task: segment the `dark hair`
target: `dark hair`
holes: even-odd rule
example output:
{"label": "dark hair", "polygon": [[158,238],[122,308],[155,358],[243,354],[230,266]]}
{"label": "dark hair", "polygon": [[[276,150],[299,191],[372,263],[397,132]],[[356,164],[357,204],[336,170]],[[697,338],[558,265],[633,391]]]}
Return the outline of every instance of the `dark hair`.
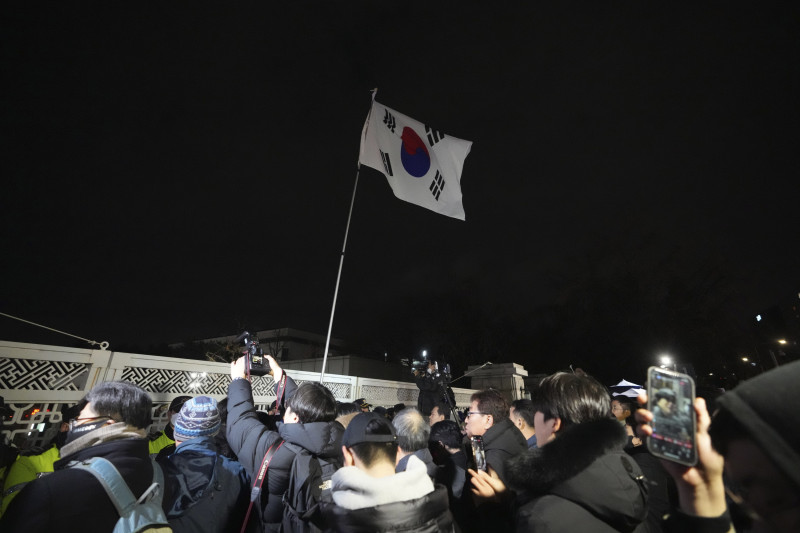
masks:
{"label": "dark hair", "polygon": [[623,396],[612,397],[612,402],[617,401],[624,410],[629,410],[632,414],[635,410],[634,405],[632,401]]}
{"label": "dark hair", "polygon": [[532,428],[534,427],[534,420],[535,410],[533,402],[528,399],[520,399],[512,402],[511,407],[513,407],[515,415],[522,418],[525,421],[526,425]]}
{"label": "dark hair", "polygon": [[336,418],[349,414],[356,413],[362,413],[361,409],[355,403],[351,402],[340,402],[336,401]]}
{"label": "dark hair", "polygon": [[398,445],[404,452],[414,452],[422,449],[427,448],[430,432],[430,427],[428,423],[417,409],[409,407],[396,414],[392,421],[392,424],[396,431]]}
{"label": "dark hair", "polygon": [[[443,415],[446,420],[451,418],[450,414],[450,410],[449,406],[445,403],[441,401],[437,401],[431,408],[431,412],[434,406],[436,407],[439,415]],[[426,413],[429,415],[431,413]]]}
{"label": "dark hair", "polygon": [[179,413],[184,403],[192,398],[192,396],[182,395],[184,396],[179,396],[173,399],[169,405],[168,410],[174,413]]}
{"label": "dark hair", "polygon": [[91,408],[100,416],[110,417],[118,422],[124,422],[137,428],[147,428],[152,422],[152,399],[146,391],[134,384],[126,381],[112,381],[98,384],[86,395],[85,400],[91,404]]}
{"label": "dark hair", "polygon": [[316,382],[304,382],[297,389],[291,397],[286,400],[286,406],[292,409],[301,423],[324,422],[328,422],[333,421],[336,417],[336,401],[331,391],[321,384]]}
{"label": "dark hair", "polygon": [[429,441],[433,442],[437,442],[441,441],[444,446],[451,448],[460,448],[462,443],[463,437],[457,423],[450,420],[445,420],[435,423],[431,428]]}
{"label": "dark hair", "polygon": [[[396,461],[398,443],[394,441],[392,442],[364,442],[353,445],[350,449],[368,469],[378,462],[388,462],[394,465]],[[392,430],[390,423],[387,419],[381,417],[378,417],[368,422],[364,429],[365,435],[392,435]]]}
{"label": "dark hair", "polygon": [[470,399],[471,402],[478,401],[478,411],[485,414],[493,416],[493,424],[497,424],[508,418],[509,410],[509,405],[499,391],[492,389],[488,389],[473,393]]}
{"label": "dark hair", "polygon": [[543,413],[545,420],[560,418],[563,429],[572,425],[611,417],[610,396],[606,388],[600,383],[589,375],[580,375],[572,373],[558,372],[543,379],[533,400],[535,410]]}

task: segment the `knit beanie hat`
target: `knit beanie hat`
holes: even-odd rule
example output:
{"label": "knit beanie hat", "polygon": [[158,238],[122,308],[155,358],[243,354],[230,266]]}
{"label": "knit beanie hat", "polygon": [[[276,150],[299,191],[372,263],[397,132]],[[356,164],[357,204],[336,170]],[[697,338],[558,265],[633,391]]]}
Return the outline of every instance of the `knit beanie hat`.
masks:
{"label": "knit beanie hat", "polygon": [[719,410],[726,411],[742,425],[749,435],[762,450],[796,486],[800,488],[800,434],[797,430],[800,419],[797,408],[800,403],[800,360],[779,367],[743,382],[731,391],[719,397],[716,402]]}
{"label": "knit beanie hat", "polygon": [[219,431],[221,426],[221,421],[216,400],[206,396],[198,396],[185,402],[182,407],[174,428],[174,432],[175,440],[186,441],[197,437],[212,436],[216,435]]}

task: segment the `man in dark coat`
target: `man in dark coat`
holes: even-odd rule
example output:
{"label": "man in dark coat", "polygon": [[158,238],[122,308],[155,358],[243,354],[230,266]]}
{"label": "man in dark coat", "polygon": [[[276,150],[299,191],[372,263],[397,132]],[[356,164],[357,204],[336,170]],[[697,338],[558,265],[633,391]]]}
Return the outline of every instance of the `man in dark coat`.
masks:
{"label": "man in dark coat", "polygon": [[529,449],[526,440],[522,434],[509,419],[509,405],[501,394],[492,388],[474,393],[471,397],[471,402],[465,425],[466,432],[468,437],[481,436],[483,441],[487,464],[497,473],[501,480],[506,480],[505,461]]}
{"label": "man in dark coat", "polygon": [[[286,376],[286,409],[282,423],[278,423],[278,431],[271,431],[259,421],[253,402],[251,383],[245,377],[244,358],[231,364],[231,376],[233,380],[229,386],[227,432],[228,442],[252,480],[255,480],[265,455],[273,445],[277,449],[269,464],[263,484],[260,499],[257,503],[264,531],[279,531],[284,511],[283,496],[289,486],[291,467],[296,454],[287,446],[277,444],[281,440],[307,450],[323,463],[337,467],[341,465],[341,437],[344,431],[343,426],[336,421],[336,402],[332,393],[320,383],[307,382],[298,387],[290,376]],[[276,383],[280,382],[285,374],[272,356],[266,356],[271,366]]]}
{"label": "man in dark coat", "polygon": [[[488,389],[474,393],[471,397],[471,402],[465,423],[466,435],[471,438],[477,436],[482,438],[487,466],[502,480],[507,479],[506,461],[522,453],[528,449],[526,440],[522,434],[509,419],[509,405],[498,390]],[[452,508],[457,521],[464,532],[504,531],[511,527],[511,513],[507,504],[494,502],[474,501],[469,487],[464,487],[461,498]],[[470,453],[471,449],[468,443],[467,448]]]}
{"label": "man in dark coat", "polygon": [[441,391],[442,387],[436,373],[436,367],[434,362],[429,362],[427,369],[425,371],[421,370],[415,371],[415,382],[419,390],[417,409],[425,416],[429,416],[433,408],[442,395]]}
{"label": "man in dark coat", "polygon": [[[623,427],[611,417],[609,396],[606,387],[587,375],[568,373],[558,373],[544,378],[534,397],[535,410],[534,422],[538,447],[509,460],[506,466],[509,487],[515,491],[519,505],[515,517],[517,531],[573,532],[578,531],[605,532],[633,532],[647,515],[647,494],[646,481],[635,461],[623,451],[627,438]],[[483,496],[494,495],[505,490],[503,483],[485,473],[470,471],[475,488],[474,492]]]}
{"label": "man in dark coat", "polygon": [[249,478],[243,466],[219,453],[214,439],[222,425],[216,400],[205,395],[185,401],[174,424],[174,435],[176,450],[168,456],[157,459],[162,467],[171,489],[164,499],[162,505],[174,533],[236,533],[240,531],[249,499]]}
{"label": "man in dark coat", "polygon": [[146,392],[132,383],[116,381],[102,383],[93,388],[85,398],[87,403],[78,416],[71,424],[65,443],[61,449],[61,459],[55,462],[53,473],[30,482],[10,505],[0,522],[0,530],[5,532],[48,533],[75,527],[86,533],[107,533],[113,530],[119,518],[119,514],[100,482],[89,472],[76,468],[69,468],[70,462],[99,457],[107,459],[118,470],[135,497],[140,497],[153,482],[153,467],[149,455],[145,429],[151,422],[152,400]]}

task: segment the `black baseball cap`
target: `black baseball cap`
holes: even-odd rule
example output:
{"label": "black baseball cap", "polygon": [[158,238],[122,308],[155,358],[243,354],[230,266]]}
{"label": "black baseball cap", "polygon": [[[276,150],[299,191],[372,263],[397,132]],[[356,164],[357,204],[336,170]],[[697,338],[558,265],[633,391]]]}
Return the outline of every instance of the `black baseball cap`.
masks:
{"label": "black baseball cap", "polygon": [[[381,443],[392,442],[396,442],[396,437],[395,430],[391,423],[385,418],[374,412],[365,412],[356,415],[349,423],[343,435],[342,444],[347,447],[352,447],[353,445],[368,442],[376,442]],[[366,434],[366,427],[373,420],[386,429],[390,433],[378,434]]]}

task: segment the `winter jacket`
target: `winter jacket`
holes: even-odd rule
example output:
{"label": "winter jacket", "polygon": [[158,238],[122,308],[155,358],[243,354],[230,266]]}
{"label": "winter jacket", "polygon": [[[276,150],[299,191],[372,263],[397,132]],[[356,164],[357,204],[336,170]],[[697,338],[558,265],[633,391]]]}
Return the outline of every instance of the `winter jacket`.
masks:
{"label": "winter jacket", "polygon": [[431,452],[428,448],[423,448],[425,449],[418,450],[409,455],[407,455],[400,459],[396,465],[395,472],[402,472],[406,470],[408,462],[411,456],[415,456],[425,464],[428,475],[433,481],[437,474],[439,468],[434,462]]}
{"label": "winter jacket", "polygon": [[2,507],[0,507],[0,516],[3,514],[13,500],[28,483],[38,478],[53,472],[54,470],[54,464],[59,458],[59,449],[55,444],[46,450],[36,455],[19,455],[15,461],[10,467],[4,483],[2,498]]}
{"label": "winter jacket", "polygon": [[519,430],[510,420],[506,418],[490,427],[483,436],[483,442],[487,464],[493,468],[497,473],[501,480],[506,481],[506,473],[505,462],[509,459],[518,455],[528,450],[527,441]]}
{"label": "winter jacket", "polygon": [[[270,447],[277,442],[279,438],[303,448],[324,460],[342,464],[341,451],[341,439],[345,428],[337,422],[323,422],[287,424],[279,423],[277,432],[268,430],[258,419],[253,403],[251,383],[241,378],[230,382],[228,400],[227,436],[229,444],[252,480],[256,478],[263,459]],[[266,531],[278,531],[284,509],[282,497],[288,487],[290,472],[295,455],[287,446],[281,446],[272,458],[263,483],[260,502],[261,520]],[[286,395],[291,396],[297,386],[291,378],[287,376]]]}
{"label": "winter jacket", "polygon": [[440,383],[433,375],[425,372],[414,379],[419,390],[417,407],[421,414],[425,417],[429,416],[438,399],[442,396]]}
{"label": "winter jacket", "polygon": [[158,433],[148,441],[149,453],[154,456],[160,452],[163,449],[170,446],[174,447],[175,443],[173,437],[173,433],[171,425],[168,425],[165,429]]}
{"label": "winter jacket", "polygon": [[249,478],[243,466],[219,454],[213,437],[199,437],[182,443],[172,455],[158,459],[170,489],[163,499],[162,506],[174,533],[234,533],[240,531],[249,500]]}
{"label": "winter jacket", "polygon": [[409,456],[408,470],[385,478],[374,478],[354,466],[342,468],[333,475],[331,491],[333,502],[324,502],[320,505],[321,525],[324,531],[337,532],[424,532],[431,533],[456,531],[448,505],[447,490],[441,485],[435,487],[427,475],[425,465],[414,456]]}
{"label": "winter jacket", "polygon": [[55,531],[79,530],[84,533],[107,533],[113,530],[119,518],[119,514],[99,481],[89,472],[67,466],[71,461],[102,457],[108,460],[114,465],[137,498],[150,486],[153,480],[153,468],[148,452],[148,442],[144,439],[124,439],[109,441],[82,449],[55,462],[53,473],[30,482],[11,504],[0,522],[0,530],[5,532],[48,533]]}
{"label": "winter jacket", "polygon": [[627,438],[624,429],[615,419],[604,419],[571,426],[560,432],[555,440],[540,448],[530,450],[508,462],[509,486],[517,492],[520,504],[516,516],[516,531],[545,531],[549,533],[585,531],[598,532],[632,532],[647,516],[647,494],[646,481],[635,461],[622,450]]}

